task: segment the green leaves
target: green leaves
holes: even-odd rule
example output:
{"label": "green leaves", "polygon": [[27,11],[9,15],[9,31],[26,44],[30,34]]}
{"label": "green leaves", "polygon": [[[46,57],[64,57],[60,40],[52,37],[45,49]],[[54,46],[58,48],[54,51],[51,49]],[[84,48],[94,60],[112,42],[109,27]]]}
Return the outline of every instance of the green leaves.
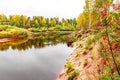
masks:
{"label": "green leaves", "polygon": [[110,77],[112,76],[106,75],[108,76],[106,76],[101,80],[114,80]]}
{"label": "green leaves", "polygon": [[71,72],[68,76],[68,80],[73,80],[74,77],[78,75],[79,75],[80,71],[79,73],[79,70],[75,70]]}
{"label": "green leaves", "polygon": [[72,70],[74,70],[74,64],[72,62],[68,62],[65,66],[67,69],[71,71]]}

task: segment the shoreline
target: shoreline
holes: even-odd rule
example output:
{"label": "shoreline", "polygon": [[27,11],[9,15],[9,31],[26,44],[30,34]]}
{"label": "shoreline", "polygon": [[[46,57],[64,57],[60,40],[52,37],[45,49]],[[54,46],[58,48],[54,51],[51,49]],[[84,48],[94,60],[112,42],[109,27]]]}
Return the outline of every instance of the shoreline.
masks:
{"label": "shoreline", "polygon": [[0,43],[8,42],[11,41],[11,38],[2,38],[1,40],[0,38]]}
{"label": "shoreline", "polygon": [[[100,47],[99,42],[95,43],[99,45],[94,45],[93,49],[90,50],[85,53],[83,53],[84,46],[83,48],[79,47],[79,45],[81,42],[74,42],[73,45],[74,49],[75,48],[73,52],[71,53],[67,59],[67,63],[65,65],[69,63],[70,62],[72,62],[74,66],[74,70],[78,70],[79,72],[80,73],[74,76],[71,76],[74,78],[69,79],[69,75],[70,76],[72,72],[70,72],[68,71],[68,67],[64,66],[64,68],[61,72],[56,80],[99,80],[100,71],[99,73],[100,68],[102,71],[103,69],[103,68],[101,64],[103,64],[103,59],[101,55],[100,56],[99,47]],[[93,50],[94,50],[96,51],[94,55],[93,54]],[[84,44],[84,42],[82,42],[85,46],[88,46]]]}

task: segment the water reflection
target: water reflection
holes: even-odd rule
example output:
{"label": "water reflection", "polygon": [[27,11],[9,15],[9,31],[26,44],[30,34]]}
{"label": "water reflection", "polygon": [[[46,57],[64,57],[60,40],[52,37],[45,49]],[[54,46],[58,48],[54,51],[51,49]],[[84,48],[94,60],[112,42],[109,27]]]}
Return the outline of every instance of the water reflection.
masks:
{"label": "water reflection", "polygon": [[66,44],[58,44],[55,46],[47,46],[44,48],[37,48],[32,47],[27,50],[23,50],[19,51],[20,50],[13,50],[12,48],[8,48],[10,49],[6,51],[0,51],[0,80],[56,80],[57,77],[63,68],[65,63],[68,56],[71,52],[73,49],[69,47],[68,48]]}
{"label": "water reflection", "polygon": [[17,50],[15,49],[20,50],[26,50],[32,47],[33,46],[36,48],[43,48],[50,45],[57,45],[59,43],[67,43],[68,41],[67,37],[66,36],[66,35],[55,34],[47,35],[41,34],[40,36],[28,38],[18,39],[13,40],[9,42],[0,44],[0,50],[3,51],[9,49],[10,46],[13,50]]}
{"label": "water reflection", "polygon": [[63,68],[67,58],[73,49],[74,48],[68,47],[66,43],[69,41],[66,36],[67,35],[53,34],[51,35],[41,35],[37,37],[33,37],[25,39],[16,39],[8,42],[2,43],[0,45],[0,80],[55,80]]}

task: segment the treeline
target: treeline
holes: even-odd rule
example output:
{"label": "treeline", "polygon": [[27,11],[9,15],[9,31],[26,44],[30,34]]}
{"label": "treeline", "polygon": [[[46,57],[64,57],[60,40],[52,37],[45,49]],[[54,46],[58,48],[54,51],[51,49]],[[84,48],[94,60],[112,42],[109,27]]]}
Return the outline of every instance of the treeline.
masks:
{"label": "treeline", "polygon": [[42,16],[37,16],[29,17],[22,15],[9,15],[9,17],[5,16],[7,15],[1,14],[0,15],[0,24],[3,25],[7,25],[16,26],[22,28],[44,28],[42,27],[46,28],[57,27],[62,27],[66,29],[67,27],[68,29],[71,28],[71,30],[74,30],[77,24],[76,19],[77,18],[71,19],[65,19],[63,18],[62,20],[58,20],[60,19],[55,17],[53,18],[46,18]]}

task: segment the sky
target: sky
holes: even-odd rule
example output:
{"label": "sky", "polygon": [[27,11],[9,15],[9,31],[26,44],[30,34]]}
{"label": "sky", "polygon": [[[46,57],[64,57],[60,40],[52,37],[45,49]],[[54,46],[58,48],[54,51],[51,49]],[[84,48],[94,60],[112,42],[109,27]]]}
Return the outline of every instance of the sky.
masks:
{"label": "sky", "polygon": [[10,15],[11,14],[20,14],[20,15],[22,14],[28,16],[42,16],[50,18],[52,17],[67,18],[73,18],[75,17],[76,19],[83,10],[83,8],[85,4],[85,0],[0,0],[0,14]]}

